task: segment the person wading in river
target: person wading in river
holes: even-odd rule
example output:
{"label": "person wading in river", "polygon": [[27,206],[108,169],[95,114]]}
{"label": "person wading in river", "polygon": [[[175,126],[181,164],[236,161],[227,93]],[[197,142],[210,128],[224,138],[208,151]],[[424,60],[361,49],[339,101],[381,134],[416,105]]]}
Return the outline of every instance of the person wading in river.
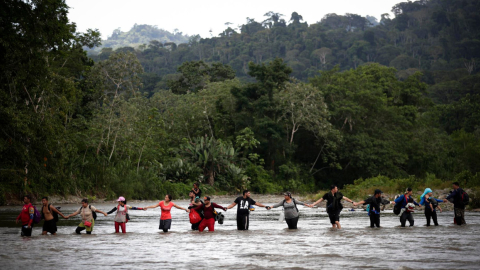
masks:
{"label": "person wading in river", "polygon": [[395,202],[392,202],[381,197],[383,192],[379,189],[374,190],[374,195],[365,200],[361,201],[357,203],[353,203],[354,207],[361,204],[365,205],[369,204],[369,212],[368,214],[370,218],[370,227],[373,228],[376,226],[378,229],[380,226],[380,218],[381,206],[379,205],[386,205],[391,203],[395,204]]}
{"label": "person wading in river", "polygon": [[107,216],[107,213],[97,209],[93,206],[88,204],[88,199],[82,199],[81,203],[82,205],[78,210],[71,214],[66,217],[68,218],[81,214],[81,217],[82,221],[78,226],[75,231],[78,235],[82,231],[86,229],[86,234],[91,234],[93,230],[93,228],[95,224],[95,220],[92,212],[96,212],[101,213],[105,216]]}
{"label": "person wading in river", "polygon": [[128,211],[129,209],[134,210],[146,210],[146,208],[137,207],[133,207],[126,204],[126,199],[122,196],[120,196],[116,202],[120,203],[106,214],[111,214],[115,212],[116,211],[117,212],[114,219],[115,225],[115,233],[119,233],[119,230],[121,227],[122,233],[126,233],[126,224],[129,220],[128,215]]}
{"label": "person wading in river", "polygon": [[159,229],[163,230],[164,232],[168,232],[168,231],[171,227],[172,218],[170,213],[173,206],[174,207],[178,209],[184,210],[188,213],[190,210],[184,208],[177,205],[170,200],[172,200],[172,196],[170,194],[166,194],[164,201],[162,201],[157,204],[150,206],[145,207],[145,209],[152,208],[160,207],[161,208],[161,212]]}
{"label": "person wading in river", "polygon": [[226,209],[230,209],[236,206],[234,205],[238,205],[237,210],[237,230],[248,230],[249,228],[249,221],[250,207],[254,205],[256,205],[262,207],[266,207],[266,206],[260,203],[255,202],[254,200],[250,198],[251,193],[247,190],[243,190],[243,196],[237,197],[235,201],[230,205]]}
{"label": "person wading in river", "polygon": [[430,188],[426,188],[424,192],[421,197],[421,199],[419,203],[420,205],[424,205],[424,212],[427,222],[426,226],[430,226],[431,219],[433,219],[434,225],[438,227],[437,214],[436,209],[438,208],[441,212],[442,210],[438,204],[439,202],[443,202],[443,200],[437,199],[433,197],[433,192]]}
{"label": "person wading in river", "polygon": [[296,200],[292,198],[292,194],[290,192],[286,192],[285,194],[284,192],[284,200],[278,203],[271,206],[267,206],[267,210],[270,210],[272,208],[276,208],[282,206],[283,206],[285,219],[289,229],[297,229],[297,225],[299,217],[299,212],[297,206],[298,205],[302,205],[310,207],[310,205],[306,204],[303,202]]}
{"label": "person wading in river", "polygon": [[327,201],[326,208],[329,218],[333,228],[341,229],[341,226],[339,220],[340,213],[344,207],[341,203],[342,199],[347,201],[353,204],[352,200],[346,197],[340,192],[338,191],[338,187],[335,185],[331,185],[330,192],[324,194],[324,196],[312,204],[312,207],[318,204],[323,201]]}
{"label": "person wading in river", "polygon": [[465,204],[463,200],[462,196],[464,192],[462,188],[460,188],[460,186],[458,182],[454,182],[452,185],[454,190],[447,197],[443,202],[447,202],[451,199],[453,199],[454,209],[454,220],[455,224],[460,225],[466,224],[464,217],[465,213]]}
{"label": "person wading in river", "polygon": [[56,235],[57,228],[56,223],[58,219],[58,217],[57,216],[57,220],[55,220],[53,213],[57,213],[55,214],[61,216],[65,219],[67,219],[68,218],[62,214],[58,209],[51,204],[48,203],[48,197],[43,197],[42,200],[42,216],[44,220],[44,222],[42,231],[42,235],[46,235],[48,233],[52,233],[50,234]]}
{"label": "person wading in river", "polygon": [[24,205],[20,214],[19,215],[16,219],[16,224],[20,220],[22,224],[21,235],[22,236],[31,236],[33,224],[34,215],[35,211],[33,206],[31,203],[31,195],[25,195],[23,199]]}
{"label": "person wading in river", "polygon": [[209,232],[214,232],[215,218],[214,208],[218,208],[224,210],[224,211],[228,210],[224,207],[215,203],[211,203],[211,201],[210,197],[206,196],[204,198],[204,204],[203,204],[192,209],[194,210],[198,212],[199,212],[203,211],[204,215],[203,219],[199,225],[199,232],[203,232],[206,227],[208,227]]}
{"label": "person wading in river", "polygon": [[[188,209],[191,209],[203,205],[202,201],[198,198],[197,199],[193,190],[192,189],[189,193],[190,203],[188,207]],[[199,228],[199,226],[202,220],[201,220],[199,222],[195,223],[192,224],[191,227],[192,230],[198,230]],[[204,218],[203,212],[202,211],[198,212],[198,213],[201,218],[202,219]]]}
{"label": "person wading in river", "polygon": [[413,192],[411,188],[407,188],[404,194],[395,199],[395,203],[397,204],[401,204],[402,211],[403,211],[400,216],[401,227],[405,227],[406,221],[408,220],[410,226],[414,226],[414,221],[412,213],[413,212],[407,211],[406,207],[409,202],[410,199],[412,199],[412,203],[416,206],[421,206],[416,202],[415,202],[411,196]]}

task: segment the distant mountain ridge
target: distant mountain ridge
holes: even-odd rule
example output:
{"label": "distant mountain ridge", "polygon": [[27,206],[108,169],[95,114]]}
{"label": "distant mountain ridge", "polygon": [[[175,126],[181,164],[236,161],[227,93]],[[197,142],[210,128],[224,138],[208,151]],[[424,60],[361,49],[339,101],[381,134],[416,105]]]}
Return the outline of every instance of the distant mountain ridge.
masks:
{"label": "distant mountain ridge", "polygon": [[104,48],[111,48],[114,50],[118,48],[125,47],[129,47],[138,48],[144,45],[148,45],[152,40],[156,40],[162,43],[168,43],[172,42],[177,44],[186,43],[188,42],[190,37],[175,29],[173,33],[163,29],[161,29],[156,26],[141,24],[142,25],[135,24],[128,32],[124,32],[119,29],[115,29],[112,34],[112,35],[107,38],[107,40],[102,40],[102,46],[94,48],[93,50],[89,50],[89,53],[96,54],[100,52]]}

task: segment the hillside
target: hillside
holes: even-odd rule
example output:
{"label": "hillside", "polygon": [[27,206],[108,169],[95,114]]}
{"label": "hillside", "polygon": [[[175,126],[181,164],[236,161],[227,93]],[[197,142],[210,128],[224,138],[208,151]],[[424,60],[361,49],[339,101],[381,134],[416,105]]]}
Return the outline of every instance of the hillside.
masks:
{"label": "hillside", "polygon": [[130,47],[142,49],[153,40],[156,40],[162,43],[170,43],[172,42],[176,44],[185,43],[189,40],[189,35],[183,35],[182,32],[175,31],[172,33],[163,29],[159,29],[157,26],[145,25],[139,25],[135,24],[129,31],[123,32],[119,29],[114,30],[112,34],[106,40],[102,40],[102,45],[93,49],[89,50],[89,54],[94,55],[99,53],[104,48],[111,48],[114,50],[123,47]]}
{"label": "hillside", "polygon": [[[293,12],[289,18],[274,12],[268,12],[264,21],[258,22],[252,19],[238,29],[226,28],[218,37],[202,39],[196,37],[190,39],[189,43],[167,48],[151,43],[146,49],[136,49],[136,53],[144,68],[148,78],[145,90],[151,94],[165,88],[165,82],[158,84],[169,74],[176,73],[176,68],[186,61],[218,62],[231,66],[235,71],[237,77],[248,78],[248,62],[260,63],[270,61],[278,57],[283,59],[293,70],[293,77],[304,81],[318,74],[318,70],[328,70],[337,65],[343,70],[355,68],[366,63],[373,62],[396,68],[399,79],[403,79],[420,70],[424,75],[423,80],[431,85],[459,81],[455,86],[462,94],[462,78],[477,74],[477,60],[480,56],[480,31],[476,23],[480,21],[480,2],[472,0],[450,1],[440,0],[420,1],[400,3],[391,8],[396,17],[391,18],[386,14],[382,15],[378,24],[370,15],[365,18],[355,14],[328,14],[315,23],[308,25],[297,12]],[[432,88],[434,101],[443,103],[458,100],[459,96],[439,97],[436,92],[443,91],[442,87]],[[107,50],[93,59],[98,60],[106,59],[112,52]],[[112,40],[121,40],[116,35]]]}

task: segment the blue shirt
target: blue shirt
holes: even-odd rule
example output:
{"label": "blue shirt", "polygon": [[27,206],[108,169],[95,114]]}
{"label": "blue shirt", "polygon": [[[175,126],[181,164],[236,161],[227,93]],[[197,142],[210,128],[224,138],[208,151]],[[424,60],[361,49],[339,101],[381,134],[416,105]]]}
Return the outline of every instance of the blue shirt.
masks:
{"label": "blue shirt", "polygon": [[[408,199],[412,198],[410,195],[407,200],[406,198],[405,200],[405,195],[402,195],[400,196],[396,199],[395,198],[395,203],[397,204],[401,202],[402,207],[400,208],[405,208],[408,202]],[[416,206],[420,206],[417,202],[413,201],[413,202]]]}
{"label": "blue shirt", "polygon": [[[425,200],[425,195],[423,198],[422,196],[420,203],[421,205],[425,205],[425,209],[428,209],[426,208],[430,209],[430,202],[427,200]],[[443,200],[438,199],[431,197],[429,197],[429,199],[431,198],[435,200],[440,203],[441,202],[443,202]],[[435,211],[435,208],[432,210]]]}

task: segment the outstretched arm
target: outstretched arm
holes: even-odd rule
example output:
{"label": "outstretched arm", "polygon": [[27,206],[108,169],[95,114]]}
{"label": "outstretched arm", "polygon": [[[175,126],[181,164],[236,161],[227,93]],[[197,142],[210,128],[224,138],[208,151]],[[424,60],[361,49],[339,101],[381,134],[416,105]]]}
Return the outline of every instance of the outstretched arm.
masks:
{"label": "outstretched arm", "polygon": [[96,209],[95,212],[101,213],[105,216],[107,216],[107,213],[104,212],[98,209]]}
{"label": "outstretched arm", "polygon": [[78,215],[79,214],[81,209],[78,209],[78,210],[71,214],[67,216],[67,218]]}
{"label": "outstretched arm", "polygon": [[219,208],[225,211],[226,211],[228,210],[224,207],[215,203],[213,203],[211,204],[215,207],[213,208]]}
{"label": "outstretched arm", "polygon": [[144,209],[153,208],[159,207],[159,204],[154,204],[156,205],[152,205],[150,206],[144,207]]}
{"label": "outstretched arm", "polygon": [[345,196],[343,196],[343,199],[353,204],[354,202],[350,199]]}
{"label": "outstretched arm", "polygon": [[146,210],[146,208],[138,207],[128,206],[127,205],[128,209],[135,210]]}
{"label": "outstretched arm", "polygon": [[115,212],[116,210],[117,212],[117,207],[113,207],[115,208],[112,208],[112,210],[108,211],[107,214],[111,214]]}
{"label": "outstretched arm", "polygon": [[172,205],[178,209],[185,210],[187,212],[189,212],[189,210],[185,208],[179,206],[175,204]]}
{"label": "outstretched arm", "polygon": [[230,209],[236,206],[238,204],[234,202],[232,204],[226,207],[226,209]]}
{"label": "outstretched arm", "polygon": [[363,204],[361,205],[365,204],[365,200],[363,200],[359,202],[354,203],[356,202],[353,203],[354,206],[360,205]]}
{"label": "outstretched arm", "polygon": [[320,199],[313,203],[312,206],[313,207],[318,204],[322,202],[323,200],[323,198],[320,198]]}
{"label": "outstretched arm", "polygon": [[55,207],[52,205],[50,205],[51,208],[50,209],[57,213],[57,214],[61,216],[65,219],[67,219],[67,217]]}
{"label": "outstretched arm", "polygon": [[266,206],[260,203],[257,202],[253,205],[256,205],[262,207],[266,207]]}

